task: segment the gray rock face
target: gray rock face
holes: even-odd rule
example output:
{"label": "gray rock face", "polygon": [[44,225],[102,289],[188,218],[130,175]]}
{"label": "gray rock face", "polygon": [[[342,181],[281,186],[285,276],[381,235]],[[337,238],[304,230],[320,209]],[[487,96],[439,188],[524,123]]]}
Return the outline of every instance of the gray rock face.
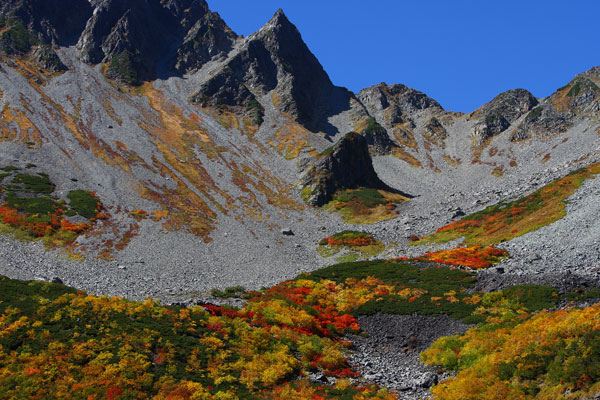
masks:
{"label": "gray rock face", "polygon": [[[305,44],[298,30],[287,18],[280,9],[274,16],[261,30],[247,38],[240,52],[231,58],[224,67],[211,79],[201,86],[191,98],[192,102],[207,101],[215,105],[227,99],[226,105],[245,106],[251,97],[248,91],[260,96],[275,89],[274,102],[279,110],[288,114],[308,129],[315,131],[322,129],[325,118],[338,108],[347,107],[352,94],[344,89],[335,87],[318,61]],[[234,97],[228,94],[235,93]]]}
{"label": "gray rock face", "polygon": [[425,125],[425,136],[429,139],[434,143],[441,147],[444,147],[444,143],[448,135],[446,130],[441,123],[436,117],[432,117]]}
{"label": "gray rock face", "polygon": [[382,83],[381,84],[368,88],[362,90],[357,97],[372,115],[382,111],[386,111],[387,119],[386,123],[393,125],[404,122],[413,114],[421,110],[432,109],[442,111],[443,109],[439,103],[425,94],[401,84],[389,85]]}
{"label": "gray rock face", "polygon": [[596,67],[578,75],[564,87],[559,89],[539,105],[531,110],[525,119],[511,134],[511,140],[516,141],[538,136],[557,134],[567,130],[583,117],[597,114],[600,108],[600,68]]}
{"label": "gray rock face", "polygon": [[511,124],[538,104],[537,100],[529,91],[522,89],[514,89],[502,93],[473,113],[472,116],[480,120],[473,128],[471,135],[475,140],[477,145],[483,144],[487,139],[500,133],[509,128]]}
{"label": "gray rock face", "polygon": [[53,48],[48,45],[43,44],[37,47],[33,52],[34,59],[36,63],[46,70],[52,72],[61,72],[69,69],[65,66],[56,53]]}
{"label": "gray rock face", "polygon": [[379,189],[393,190],[380,180],[373,167],[371,158],[369,154],[367,140],[359,134],[352,131],[315,161],[314,165],[303,178],[301,182],[302,187],[310,189],[310,194],[305,199],[311,206],[322,206],[331,200],[333,195],[337,190],[364,187]]}
{"label": "gray rock face", "polygon": [[372,155],[384,155],[389,153],[396,145],[390,138],[386,129],[378,123],[377,123],[375,119],[371,117],[368,121],[368,126],[359,133],[366,138],[369,150]]}
{"label": "gray rock face", "polygon": [[199,67],[211,57],[228,52],[236,36],[224,23],[217,14],[210,12],[204,0],[172,0],[165,2],[154,0],[143,2],[131,0],[101,0],[94,3],[96,7],[77,44],[82,61],[90,63],[108,62],[108,75],[134,84],[137,80],[154,79],[157,75],[167,73],[171,67],[180,73]]}
{"label": "gray rock face", "polygon": [[86,23],[92,14],[92,7],[88,0],[6,0],[0,6],[0,16],[5,17],[11,26],[16,19],[39,40],[46,44],[61,45],[69,45],[75,43]]}
{"label": "gray rock face", "polygon": [[571,124],[566,117],[557,111],[551,103],[545,101],[545,103],[534,108],[528,113],[524,121],[513,131],[510,137],[511,141],[518,141],[527,139],[536,136],[541,135],[556,134],[567,130]]}
{"label": "gray rock face", "polygon": [[215,57],[223,57],[230,51],[237,36],[225,23],[216,12],[208,12],[190,28],[177,52],[174,62],[173,69],[180,73],[184,73],[188,71],[201,68],[203,64]]}

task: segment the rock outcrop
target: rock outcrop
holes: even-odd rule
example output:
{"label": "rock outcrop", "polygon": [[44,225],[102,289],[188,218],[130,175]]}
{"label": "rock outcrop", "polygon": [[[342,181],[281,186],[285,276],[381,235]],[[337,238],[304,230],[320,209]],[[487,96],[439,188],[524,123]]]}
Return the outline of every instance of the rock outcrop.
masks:
{"label": "rock outcrop", "polygon": [[[4,21],[5,26],[13,27],[22,32],[14,32],[23,35],[22,27],[38,41],[48,44],[60,46],[69,45],[76,42],[87,21],[92,15],[93,9],[88,0],[6,0],[0,6],[0,16]],[[19,36],[10,34],[6,36]]]}
{"label": "rock outcrop", "polygon": [[132,0],[99,0],[94,3],[95,7],[93,15],[89,20],[77,44],[82,61],[90,63],[108,63],[107,75],[110,77],[134,84],[141,80],[153,79],[160,75],[165,75],[172,71],[182,73],[199,68],[213,57],[228,54],[237,36],[230,30],[216,13],[211,13],[205,0],[171,0],[167,1],[151,0],[143,2]]}
{"label": "rock outcrop", "polygon": [[41,67],[51,72],[65,71],[67,68],[61,61],[52,46],[59,46],[70,45],[76,41],[87,20],[92,14],[92,8],[87,0],[8,0],[0,4],[0,46],[0,51],[10,56],[22,56],[32,52],[32,59],[38,63]]}
{"label": "rock outcrop", "polygon": [[428,139],[433,143],[441,147],[445,147],[445,141],[448,135],[446,130],[437,117],[433,117],[425,124],[424,131],[424,136]]}
{"label": "rock outcrop", "polygon": [[382,82],[381,84],[361,90],[357,96],[360,101],[366,108],[371,115],[377,115],[382,114],[384,117],[384,123],[391,126],[403,123],[409,120],[412,115],[422,110],[431,109],[437,111],[444,111],[439,103],[425,94],[421,92],[401,84],[388,85]]}
{"label": "rock outcrop", "polygon": [[238,36],[225,24],[217,12],[208,12],[190,28],[176,54],[173,64],[172,69],[180,73],[184,73],[192,70],[201,68],[204,64],[214,58],[225,57],[232,48]]}
{"label": "rock outcrop", "polygon": [[51,46],[46,44],[43,44],[36,47],[33,51],[33,58],[36,63],[45,70],[54,73],[58,72],[62,72],[68,70],[67,66],[63,64],[59,57]]}
{"label": "rock outcrop", "polygon": [[386,129],[376,121],[372,116],[367,119],[367,127],[363,129],[360,133],[366,140],[371,154],[376,155],[383,155],[388,154],[392,149],[396,147],[395,143],[390,138]]}
{"label": "rock outcrop", "polygon": [[502,93],[476,111],[472,113],[471,117],[480,120],[473,126],[471,135],[475,141],[475,146],[480,146],[488,139],[506,130],[520,117],[535,107],[538,103],[537,99],[528,91],[523,89],[514,89]]}
{"label": "rock outcrop", "polygon": [[395,191],[381,181],[374,170],[368,148],[367,140],[361,135],[355,132],[349,132],[339,142],[322,153],[300,181],[307,203],[313,206],[321,206],[332,200],[334,192],[343,189],[352,189],[362,187]]}
{"label": "rock outcrop", "polygon": [[514,141],[522,140],[537,136],[558,134],[567,130],[578,120],[585,117],[596,117],[600,109],[600,67],[595,67],[585,72],[579,74],[565,86],[559,89],[539,105],[531,110],[523,121],[512,133],[510,138]]}

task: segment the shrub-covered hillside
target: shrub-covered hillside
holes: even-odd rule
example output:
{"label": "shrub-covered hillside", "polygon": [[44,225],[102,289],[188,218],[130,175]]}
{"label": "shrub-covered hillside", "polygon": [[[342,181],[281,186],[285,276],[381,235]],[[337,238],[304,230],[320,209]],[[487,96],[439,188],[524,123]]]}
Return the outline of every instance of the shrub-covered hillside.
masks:
{"label": "shrub-covered hillside", "polygon": [[[346,360],[350,344],[342,335],[361,331],[354,315],[381,312],[403,314],[448,315],[477,325],[461,337],[442,338],[423,354],[423,361],[458,371],[458,376],[440,384],[433,392],[441,399],[466,398],[453,395],[465,390],[464,383],[477,378],[483,386],[467,398],[507,398],[494,396],[490,387],[503,387],[502,393],[518,393],[521,398],[534,398],[536,394],[592,393],[598,385],[597,356],[598,305],[587,309],[535,314],[538,310],[553,307],[566,300],[578,300],[600,296],[596,291],[560,294],[551,287],[530,285],[487,294],[473,292],[474,273],[427,264],[392,261],[373,261],[337,265],[282,283],[264,291],[246,293],[249,302],[241,309],[205,305],[188,308],[161,305],[154,301],[134,302],[119,298],[98,297],[61,285],[35,281],[26,282],[0,277],[0,398],[158,399],[395,399],[396,395],[380,388],[361,385],[359,375]],[[491,378],[495,385],[484,386]],[[543,385],[533,390],[535,381]]]}

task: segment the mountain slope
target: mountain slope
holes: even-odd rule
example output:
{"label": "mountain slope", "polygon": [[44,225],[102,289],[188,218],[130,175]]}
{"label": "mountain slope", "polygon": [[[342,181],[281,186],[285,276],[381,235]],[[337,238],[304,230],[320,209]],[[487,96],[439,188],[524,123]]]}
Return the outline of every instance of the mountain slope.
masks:
{"label": "mountain slope", "polygon": [[[576,167],[593,162],[598,154],[598,68],[585,72],[547,99],[536,99],[526,90],[508,91],[469,115],[447,111],[425,94],[402,85],[377,85],[354,94],[333,84],[296,29],[280,9],[257,33],[241,39],[201,0],[148,1],[148,8],[135,1],[69,1],[65,9],[78,10],[67,15],[58,8],[42,16],[34,0],[4,3],[1,12],[4,19],[0,40],[5,45],[0,72],[1,139],[0,167],[15,166],[30,174],[45,173],[56,187],[52,194],[65,201],[70,190],[94,190],[109,218],[94,222],[94,228],[79,236],[67,250],[71,256],[87,258],[82,264],[64,260],[60,251],[43,262],[32,261],[24,273],[12,259],[6,269],[29,277],[59,275],[74,285],[100,293],[116,293],[141,297],[148,294],[180,299],[197,296],[199,291],[238,284],[243,275],[246,286],[259,287],[328,263],[313,250],[320,239],[352,227],[335,214],[306,205],[302,197],[302,179],[336,143],[352,130],[365,138],[375,173],[357,186],[385,187],[415,196],[409,201],[386,204],[391,220],[360,227],[395,247],[388,254],[410,254],[409,237],[427,234],[450,221],[458,213],[475,211],[486,205],[532,191]],[[41,261],[44,249],[3,239],[2,254],[33,252]],[[21,32],[26,46],[15,52],[13,31]],[[345,157],[338,170],[352,170],[352,157]],[[337,174],[330,184],[347,189]],[[106,273],[95,279],[97,269]]]}

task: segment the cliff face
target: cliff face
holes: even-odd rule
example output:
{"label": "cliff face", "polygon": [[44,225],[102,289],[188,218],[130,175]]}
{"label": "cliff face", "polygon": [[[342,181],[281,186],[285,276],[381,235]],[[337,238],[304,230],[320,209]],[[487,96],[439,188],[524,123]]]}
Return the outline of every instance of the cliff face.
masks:
{"label": "cliff face", "polygon": [[0,15],[9,30],[3,33],[0,42],[3,51],[10,55],[23,55],[40,45],[46,47],[47,59],[53,59],[53,50],[48,50],[49,46],[63,46],[77,43],[80,60],[90,64],[107,63],[107,76],[133,85],[142,80],[150,80],[170,72],[183,73],[199,68],[211,59],[228,53],[237,37],[225,24],[217,14],[210,12],[205,1],[199,0],[138,1],[134,0],[98,0],[91,2],[84,0],[10,0],[0,6]]}
{"label": "cliff face", "polygon": [[587,71],[577,75],[574,79],[547,98],[529,112],[526,117],[511,134],[511,140],[516,141],[527,139],[538,136],[543,136],[562,133],[566,131],[582,118],[596,115],[600,109],[600,67],[594,67]]}
{"label": "cliff face", "polygon": [[502,93],[473,113],[471,116],[479,121],[474,126],[472,130],[472,135],[475,140],[477,145],[481,145],[488,139],[508,129],[516,120],[529,111],[538,104],[538,100],[529,92],[523,89],[515,89]]}
{"label": "cliff face", "polygon": [[[4,20],[5,27],[16,27],[21,35],[31,34],[35,40],[58,46],[70,45],[76,42],[87,21],[92,15],[93,9],[89,1],[85,0],[6,0],[0,7],[0,15]],[[18,36],[15,31],[15,35],[6,35],[18,40]]]}
{"label": "cliff face", "polygon": [[199,67],[212,58],[227,53],[231,48],[236,36],[215,13],[210,12],[206,3],[202,0],[172,0],[165,2],[154,0],[143,2],[131,0],[104,0],[96,2],[94,13],[89,20],[77,44],[82,61],[90,63],[108,63],[108,76],[130,83],[157,78],[158,74],[168,73],[172,69],[180,73]]}
{"label": "cliff face", "polygon": [[302,179],[301,185],[308,194],[305,199],[311,206],[322,206],[331,200],[335,192],[341,189],[353,189],[361,187],[388,190],[394,191],[380,180],[373,167],[372,160],[369,154],[368,144],[365,137],[352,131],[346,135],[336,144],[322,153]]}

